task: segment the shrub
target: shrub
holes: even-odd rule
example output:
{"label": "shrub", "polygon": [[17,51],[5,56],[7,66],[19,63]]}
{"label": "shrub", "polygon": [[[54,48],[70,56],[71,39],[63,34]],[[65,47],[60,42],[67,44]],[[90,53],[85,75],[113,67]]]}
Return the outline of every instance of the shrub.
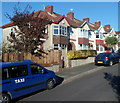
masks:
{"label": "shrub", "polygon": [[91,57],[98,55],[97,54],[96,50],[80,50],[78,51],[68,51],[67,54],[68,59],[77,59]]}
{"label": "shrub", "polygon": [[93,57],[97,56],[97,51],[95,50],[88,50],[88,57]]}

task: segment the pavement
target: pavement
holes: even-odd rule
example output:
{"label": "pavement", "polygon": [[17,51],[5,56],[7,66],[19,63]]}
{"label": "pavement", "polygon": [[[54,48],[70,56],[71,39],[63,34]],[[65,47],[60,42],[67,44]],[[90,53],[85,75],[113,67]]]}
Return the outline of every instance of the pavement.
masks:
{"label": "pavement", "polygon": [[106,68],[102,66],[101,68],[101,66],[97,66],[93,63],[91,63],[83,65],[70,68],[65,68],[61,71],[56,73],[57,76],[64,78],[63,84],[64,83],[66,83],[78,78],[86,75],[97,71]]}

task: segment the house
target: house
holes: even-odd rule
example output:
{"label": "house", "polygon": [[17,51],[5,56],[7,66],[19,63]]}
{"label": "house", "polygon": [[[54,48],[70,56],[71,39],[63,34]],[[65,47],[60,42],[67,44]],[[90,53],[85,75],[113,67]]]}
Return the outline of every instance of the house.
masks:
{"label": "house", "polygon": [[116,50],[120,49],[120,31],[116,32],[116,35],[118,39],[118,49]]}
{"label": "house", "polygon": [[90,31],[92,35],[92,37],[90,39],[90,44],[91,42],[94,47],[96,47],[93,49],[98,51],[96,52],[99,53],[104,52],[105,49],[104,48],[105,43],[104,40],[104,31],[103,26],[102,26],[100,21],[96,21],[94,24],[90,23],[89,24],[89,25],[91,29],[91,31]]}
{"label": "house", "polygon": [[[119,36],[119,34],[116,34],[116,33],[113,28],[110,27],[110,25],[105,25],[104,28],[105,31],[104,35],[105,33],[105,38],[114,36],[114,37],[118,38]],[[118,50],[118,44],[117,44],[112,48],[116,51]],[[106,46],[107,48],[107,45]]]}
{"label": "house", "polygon": [[[74,18],[75,17],[71,17],[75,19],[72,19],[77,23],[76,27],[75,24],[73,27],[69,27],[68,31],[70,32],[68,33],[69,35],[70,40],[68,46],[68,50],[88,50],[89,41],[88,32],[90,30],[87,24],[87,21],[85,19],[82,21],[79,20]],[[69,15],[68,16],[69,18]]]}
{"label": "house", "polygon": [[[63,56],[65,56],[66,51],[69,50],[86,50],[90,49],[93,50],[97,50],[98,53],[104,52],[105,50],[105,39],[107,36],[116,35],[116,33],[113,28],[112,30],[110,27],[110,25],[105,25],[104,27],[102,26],[100,21],[96,21],[94,24],[90,23],[90,19],[89,18],[85,18],[82,20],[80,20],[76,19],[73,12],[70,12],[65,15],[62,15],[54,12],[54,7],[51,5],[45,7],[45,11],[41,11],[41,10],[34,12],[34,15],[32,15],[36,18],[46,18],[53,22],[50,24],[48,24],[47,34],[43,40],[45,41],[41,47],[42,49],[47,50],[53,50],[51,49],[58,50],[62,50]],[[9,23],[0,27],[1,28],[3,28],[3,42],[4,42],[8,43],[7,39],[7,35],[8,36],[14,32],[13,27],[14,26],[12,22],[10,23]],[[118,35],[117,36],[118,38]],[[118,44],[119,46],[119,43]]]}

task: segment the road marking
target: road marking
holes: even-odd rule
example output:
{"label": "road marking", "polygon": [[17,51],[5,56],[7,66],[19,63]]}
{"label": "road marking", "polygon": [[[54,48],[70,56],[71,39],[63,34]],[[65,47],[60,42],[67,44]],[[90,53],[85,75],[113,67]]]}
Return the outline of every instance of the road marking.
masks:
{"label": "road marking", "polygon": [[108,67],[102,67],[104,66],[100,67],[84,72],[79,74],[71,77],[67,79],[64,80],[62,84],[64,84],[72,81],[79,78],[92,73],[106,68]]}

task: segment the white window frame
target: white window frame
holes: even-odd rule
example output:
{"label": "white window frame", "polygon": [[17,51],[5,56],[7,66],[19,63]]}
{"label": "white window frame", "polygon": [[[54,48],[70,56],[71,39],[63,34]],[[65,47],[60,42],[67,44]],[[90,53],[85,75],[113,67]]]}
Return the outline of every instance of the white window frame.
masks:
{"label": "white window frame", "polygon": [[97,45],[96,47],[97,47],[100,49],[97,51],[102,52],[104,51],[104,46],[102,45]]}
{"label": "white window frame", "polygon": [[88,31],[88,30],[81,29],[79,33],[79,38],[87,38],[88,39],[89,38]]}
{"label": "white window frame", "polygon": [[60,44],[61,49],[65,49],[67,46],[68,45],[62,44]]}
{"label": "white window frame", "polygon": [[59,26],[60,30],[59,28],[60,32],[60,35],[65,36],[67,36],[67,27],[63,26]]}
{"label": "white window frame", "polygon": [[59,46],[60,48],[59,44],[53,44],[53,49],[58,50],[59,50]]}
{"label": "white window frame", "polygon": [[[53,34],[55,35],[59,35],[59,26],[57,25],[53,25]],[[55,34],[54,30],[56,30],[54,29],[58,30],[58,34]]]}

